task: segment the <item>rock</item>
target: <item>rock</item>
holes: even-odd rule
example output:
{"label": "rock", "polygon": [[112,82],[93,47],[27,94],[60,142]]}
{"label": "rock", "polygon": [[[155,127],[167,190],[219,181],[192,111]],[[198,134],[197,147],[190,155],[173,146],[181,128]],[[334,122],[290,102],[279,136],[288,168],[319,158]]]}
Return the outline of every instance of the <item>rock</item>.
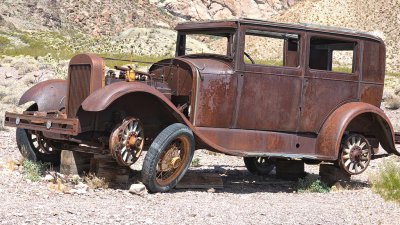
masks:
{"label": "rock", "polygon": [[75,189],[82,190],[86,191],[84,192],[88,191],[89,187],[88,185],[83,183],[79,183],[78,185],[75,185]]}
{"label": "rock", "polygon": [[206,191],[210,193],[215,193],[216,189],[215,191],[215,188],[211,188]]}
{"label": "rock", "polygon": [[49,174],[47,174],[44,178],[43,180],[45,181],[52,182],[55,180],[53,176]]}
{"label": "rock", "polygon": [[129,189],[129,192],[136,195],[141,195],[146,194],[147,191],[145,185],[144,185],[140,183],[138,184],[132,184]]}

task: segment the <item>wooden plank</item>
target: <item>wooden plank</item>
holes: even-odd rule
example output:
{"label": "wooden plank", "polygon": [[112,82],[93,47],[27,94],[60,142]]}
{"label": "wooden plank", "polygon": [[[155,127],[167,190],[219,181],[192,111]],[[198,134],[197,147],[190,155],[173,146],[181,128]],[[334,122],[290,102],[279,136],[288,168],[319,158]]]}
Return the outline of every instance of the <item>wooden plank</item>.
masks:
{"label": "wooden plank", "polygon": [[176,186],[177,189],[207,189],[211,188],[218,189],[222,189],[223,187],[223,183],[222,179],[220,175],[216,173],[187,173]]}

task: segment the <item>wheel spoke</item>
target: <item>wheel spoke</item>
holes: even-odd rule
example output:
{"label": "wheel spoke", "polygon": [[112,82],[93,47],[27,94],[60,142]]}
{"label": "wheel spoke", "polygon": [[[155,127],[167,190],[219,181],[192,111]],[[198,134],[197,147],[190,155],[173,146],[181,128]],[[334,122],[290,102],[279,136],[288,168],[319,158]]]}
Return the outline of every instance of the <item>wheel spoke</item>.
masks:
{"label": "wheel spoke", "polygon": [[345,167],[349,167],[348,166],[351,162],[351,160],[349,158],[345,163]]}
{"label": "wheel spoke", "polygon": [[354,163],[350,163],[349,170],[350,171],[352,172],[354,168]]}

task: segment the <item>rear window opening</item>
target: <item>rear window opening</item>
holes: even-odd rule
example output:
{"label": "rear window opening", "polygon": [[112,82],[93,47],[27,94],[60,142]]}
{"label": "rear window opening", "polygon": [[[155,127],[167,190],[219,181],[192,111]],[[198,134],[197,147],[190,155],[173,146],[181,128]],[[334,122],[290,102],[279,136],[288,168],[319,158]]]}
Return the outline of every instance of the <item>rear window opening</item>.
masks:
{"label": "rear window opening", "polygon": [[330,39],[318,37],[312,37],[310,41],[310,48],[309,65],[310,69],[324,70],[329,71],[347,73],[354,73],[356,69],[356,56],[357,42],[335,39]]}

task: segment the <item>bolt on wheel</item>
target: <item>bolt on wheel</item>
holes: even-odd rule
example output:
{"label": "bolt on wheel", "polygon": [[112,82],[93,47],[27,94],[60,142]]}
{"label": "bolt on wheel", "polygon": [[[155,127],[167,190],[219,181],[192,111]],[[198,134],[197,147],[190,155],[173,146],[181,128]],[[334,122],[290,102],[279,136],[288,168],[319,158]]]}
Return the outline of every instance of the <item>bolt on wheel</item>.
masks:
{"label": "bolt on wheel", "polygon": [[340,162],[341,167],[348,173],[351,175],[359,174],[365,171],[369,164],[371,159],[371,147],[367,139],[363,135],[355,134],[350,136],[344,141],[341,149]]}
{"label": "bolt on wheel", "polygon": [[131,118],[126,120],[113,131],[110,137],[109,147],[111,152],[113,156],[119,164],[125,166],[129,166],[136,162],[140,156],[143,148],[144,142],[144,134],[143,127],[140,121],[134,118]]}

